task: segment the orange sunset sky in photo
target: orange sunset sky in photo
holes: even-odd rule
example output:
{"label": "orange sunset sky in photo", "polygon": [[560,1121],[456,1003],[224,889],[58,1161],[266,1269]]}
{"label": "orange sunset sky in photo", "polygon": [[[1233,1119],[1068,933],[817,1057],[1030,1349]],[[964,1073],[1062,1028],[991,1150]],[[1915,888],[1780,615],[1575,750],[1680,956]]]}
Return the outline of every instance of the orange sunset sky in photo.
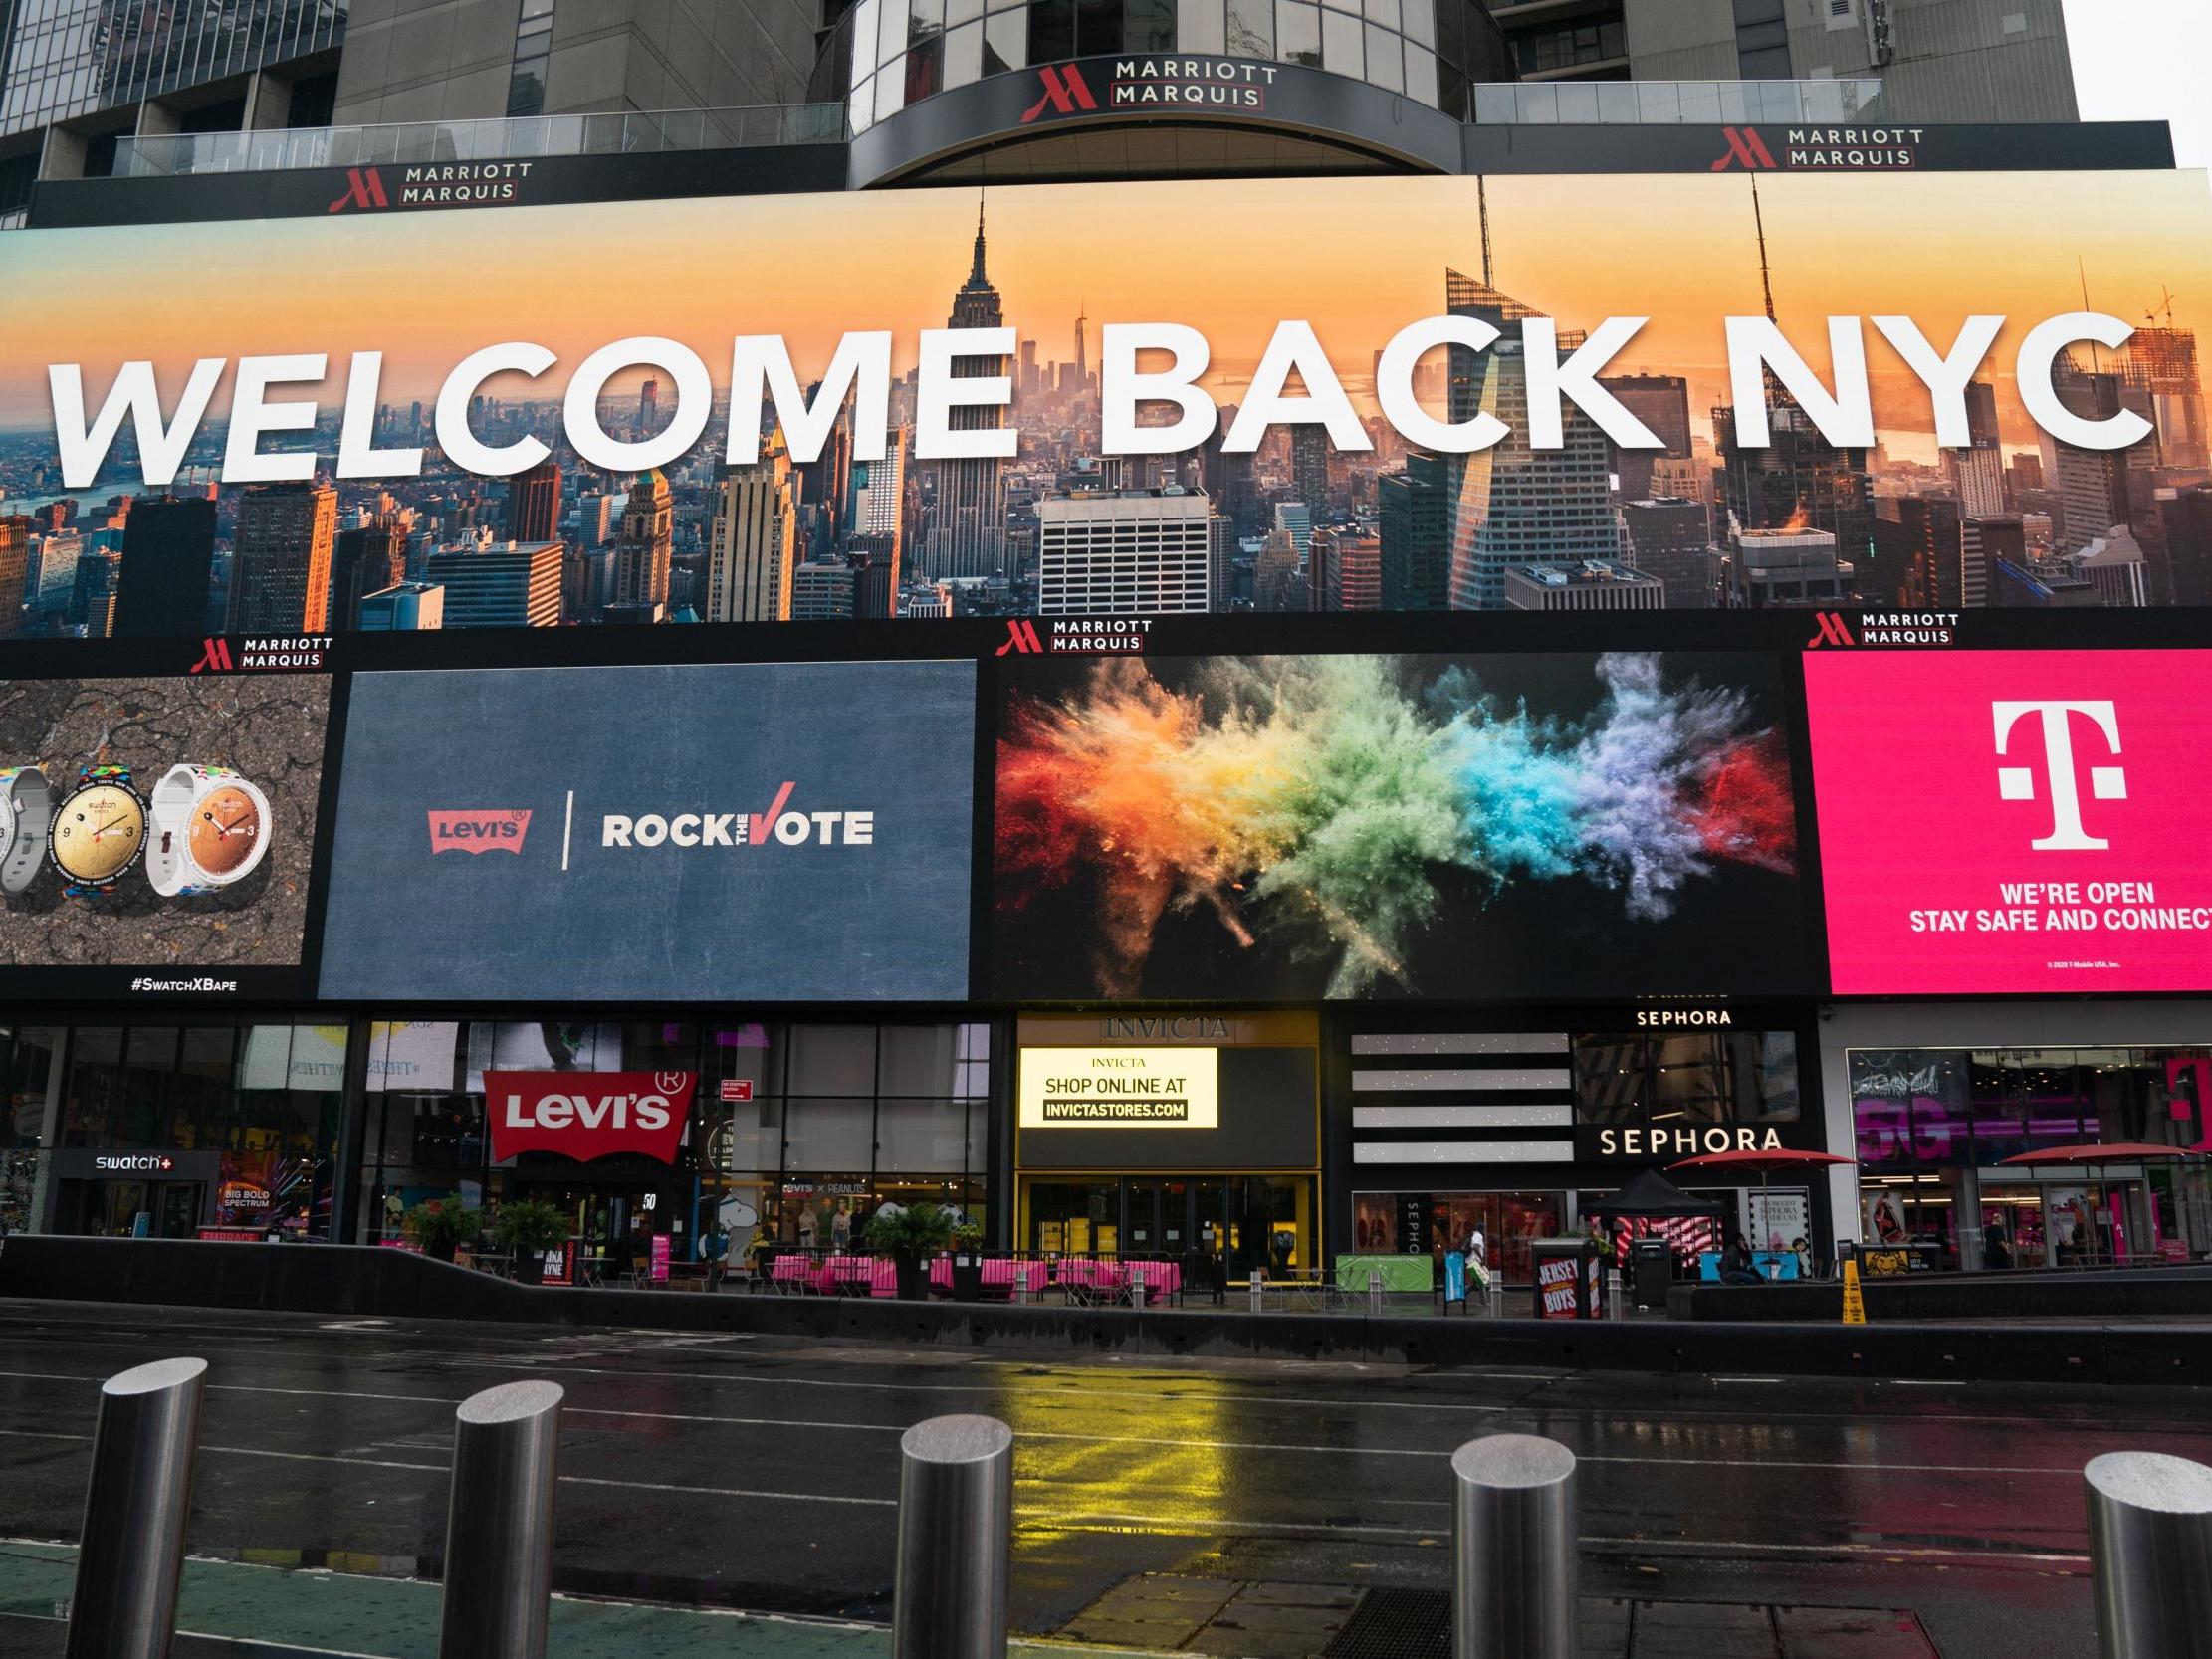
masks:
{"label": "orange sunset sky in photo", "polygon": [[[332,354],[335,404],[349,352],[384,351],[383,401],[429,400],[452,363],[480,345],[523,338],[551,346],[562,360],[541,383],[492,383],[495,395],[552,397],[586,351],[627,334],[668,334],[694,346],[724,385],[733,334],[782,332],[804,379],[848,328],[893,328],[903,371],[920,327],[942,326],[968,270],[978,196],[974,190],[924,190],[341,215],[284,220],[20,233],[0,239],[0,425],[48,424],[47,364],[81,362],[95,408],[120,360],[152,357],[170,394],[194,357],[312,351]],[[989,272],[1011,321],[1047,361],[1073,356],[1073,317],[1086,309],[1094,333],[1107,321],[1184,321],[1208,334],[1225,402],[1279,318],[1309,319],[1363,405],[1375,353],[1405,322],[1442,311],[1442,269],[1480,273],[1476,182],[1469,177],[995,186],[988,193]],[[1967,313],[1996,311],[2012,318],[1984,373],[1999,384],[2009,437],[2031,438],[2010,389],[2012,351],[2027,325],[2080,307],[2085,272],[2091,307],[2138,323],[2169,288],[2179,327],[2212,325],[2212,199],[2202,172],[1767,176],[1760,181],[1779,319],[1809,360],[1825,367],[1827,314],[1906,313],[1943,349]],[[1723,381],[1722,316],[1761,311],[1749,176],[1506,176],[1487,181],[1497,287],[1574,328],[1625,313],[1653,318],[1613,368],[1687,374],[1700,426]],[[1926,429],[1928,411],[1898,362],[1870,328],[1869,352],[1884,427]]]}

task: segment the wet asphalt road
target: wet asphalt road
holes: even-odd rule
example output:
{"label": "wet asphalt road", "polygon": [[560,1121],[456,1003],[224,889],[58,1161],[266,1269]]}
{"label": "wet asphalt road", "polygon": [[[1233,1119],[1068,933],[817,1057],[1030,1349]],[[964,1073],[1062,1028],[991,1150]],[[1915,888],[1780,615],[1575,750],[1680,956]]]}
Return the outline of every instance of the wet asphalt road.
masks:
{"label": "wet asphalt road", "polygon": [[1150,1570],[1268,1581],[1448,1586],[1448,1452],[1469,1437],[1505,1430],[1553,1435],[1581,1456],[1584,1593],[1716,1602],[1915,1608],[1946,1659],[2094,1652],[2080,1471],[2100,1451],[2146,1448],[2212,1461],[2212,1398],[2186,1391],[1850,1383],[1761,1377],[1454,1371],[1284,1362],[1033,1363],[784,1340],[545,1330],[0,1302],[0,1538],[75,1540],[100,1379],[145,1359],[192,1352],[212,1361],[190,1543],[194,1554],[401,1575],[438,1571],[453,1405],[481,1387],[532,1374],[567,1385],[554,1583],[569,1591],[875,1618],[888,1616],[899,1430],[942,1411],[990,1411],[1017,1431],[1014,1622],[1049,1633],[1125,1576]]}

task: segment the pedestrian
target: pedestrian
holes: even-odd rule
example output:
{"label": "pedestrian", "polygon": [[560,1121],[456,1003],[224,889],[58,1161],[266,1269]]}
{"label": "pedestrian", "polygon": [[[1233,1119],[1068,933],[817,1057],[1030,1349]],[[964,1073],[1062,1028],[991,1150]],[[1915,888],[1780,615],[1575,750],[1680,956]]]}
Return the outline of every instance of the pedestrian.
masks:
{"label": "pedestrian", "polygon": [[724,1276],[726,1260],[730,1246],[730,1239],[719,1220],[714,1220],[703,1230],[698,1243],[699,1253],[707,1268],[707,1283],[710,1293],[719,1290]]}
{"label": "pedestrian", "polygon": [[1486,1237],[1478,1219],[1471,1227],[1465,1250],[1465,1262],[1470,1288],[1478,1290],[1486,1308],[1490,1298],[1490,1277],[1486,1255]]}
{"label": "pedestrian", "polygon": [[2001,1223],[1990,1223],[1984,1227],[1984,1268],[1993,1271],[2010,1270],[2015,1264],[2004,1229]]}
{"label": "pedestrian", "polygon": [[1757,1270],[1755,1262],[1739,1230],[1731,1229],[1723,1248],[1719,1265],[1719,1276],[1722,1283],[1730,1285],[1759,1285],[1765,1282]]}

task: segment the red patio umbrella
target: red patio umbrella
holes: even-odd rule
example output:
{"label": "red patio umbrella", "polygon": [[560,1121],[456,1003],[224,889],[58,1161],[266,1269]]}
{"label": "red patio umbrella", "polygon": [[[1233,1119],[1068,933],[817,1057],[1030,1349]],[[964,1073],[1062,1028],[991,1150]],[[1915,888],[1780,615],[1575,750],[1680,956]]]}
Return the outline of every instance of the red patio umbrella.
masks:
{"label": "red patio umbrella", "polygon": [[2036,1149],[2000,1160],[2002,1164],[2027,1166],[2077,1164],[2094,1165],[2164,1158],[2184,1158],[2190,1154],[2183,1148],[2155,1143],[2099,1142]]}
{"label": "red patio umbrella", "polygon": [[1856,1164],[1856,1158],[1820,1151],[1779,1148],[1737,1148],[1699,1155],[1670,1164],[1670,1170],[1709,1169],[1760,1174],[1762,1201],[1768,1190],[1770,1175],[1776,1171],[1789,1172],[1842,1164]]}

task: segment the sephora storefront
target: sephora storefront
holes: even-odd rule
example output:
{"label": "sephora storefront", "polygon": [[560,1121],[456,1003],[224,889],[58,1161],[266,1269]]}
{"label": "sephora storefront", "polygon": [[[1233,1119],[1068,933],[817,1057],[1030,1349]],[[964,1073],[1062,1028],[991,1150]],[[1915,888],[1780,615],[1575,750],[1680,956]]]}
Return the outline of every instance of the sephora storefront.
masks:
{"label": "sephora storefront", "polygon": [[[1334,1255],[1440,1258],[1480,1228],[1491,1260],[1511,1283],[1529,1282],[1531,1243],[1584,1232],[1588,1208],[1641,1172],[1717,1150],[1828,1150],[1814,1073],[1810,1007],[1744,1005],[1709,1008],[1664,1007],[1557,1012],[1546,1022],[1473,1013],[1397,1015],[1387,1023],[1368,1010],[1332,1020],[1328,1163]],[[1828,1255],[1832,1209],[1826,1182],[1782,1176],[1761,1184],[1683,1171],[1672,1177],[1686,1190],[1719,1204],[1718,1228],[1738,1227],[1760,1247]],[[1719,1242],[1708,1225],[1677,1238],[1685,1258]]]}

